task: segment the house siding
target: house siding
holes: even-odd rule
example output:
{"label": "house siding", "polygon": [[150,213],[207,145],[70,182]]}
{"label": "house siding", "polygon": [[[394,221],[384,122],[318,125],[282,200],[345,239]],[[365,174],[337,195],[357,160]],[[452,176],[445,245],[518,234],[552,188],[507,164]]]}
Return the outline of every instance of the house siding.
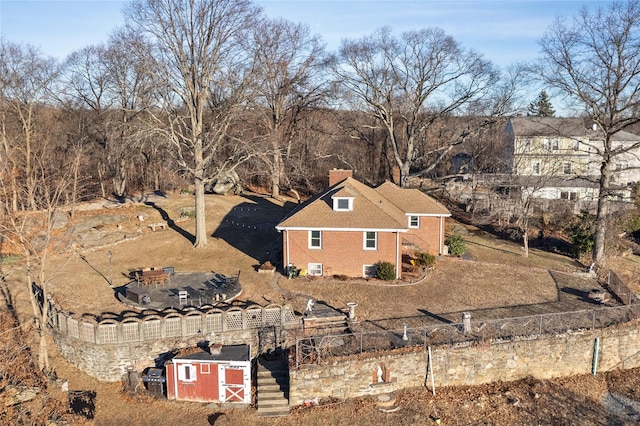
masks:
{"label": "house siding", "polygon": [[[167,398],[176,400],[200,402],[239,402],[246,403],[250,402],[250,384],[251,366],[250,362],[216,361],[196,361],[174,360],[166,363],[167,391]],[[180,368],[186,365],[194,367],[195,380],[187,381],[180,380],[177,373]],[[243,397],[244,401],[229,400],[229,388],[222,383],[236,383],[234,390],[239,396]],[[243,388],[240,392],[237,388]]]}
{"label": "house siding", "polygon": [[[322,231],[322,249],[308,249],[308,230],[290,230],[284,232],[283,245],[284,252],[289,254],[289,263],[297,267],[306,269],[309,263],[323,263],[323,275],[337,275],[342,274],[350,276],[363,276],[363,265],[375,264],[379,261],[387,261],[397,265],[396,252],[397,232],[378,232],[377,250],[364,250],[364,238],[363,231]],[[291,244],[287,252],[287,240]]]}
{"label": "house siding", "polygon": [[406,241],[414,245],[419,249],[427,252],[433,255],[441,255],[444,238],[444,225],[440,222],[445,220],[441,217],[420,216],[420,228],[410,228],[406,234],[402,234],[401,238]]}

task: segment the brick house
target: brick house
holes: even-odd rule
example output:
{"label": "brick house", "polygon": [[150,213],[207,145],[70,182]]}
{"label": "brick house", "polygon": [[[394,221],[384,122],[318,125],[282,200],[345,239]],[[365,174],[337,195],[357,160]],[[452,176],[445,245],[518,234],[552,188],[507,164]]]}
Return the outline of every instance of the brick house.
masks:
{"label": "brick house", "polygon": [[305,202],[283,219],[275,228],[283,235],[283,265],[292,265],[316,276],[341,274],[354,277],[375,275],[375,264],[380,261],[388,261],[396,266],[396,276],[400,279],[402,255],[419,249],[437,256],[445,253],[444,236],[445,218],[451,215],[444,206],[417,189],[404,189],[388,182],[372,188],[354,179],[350,170],[330,170],[328,188]]}

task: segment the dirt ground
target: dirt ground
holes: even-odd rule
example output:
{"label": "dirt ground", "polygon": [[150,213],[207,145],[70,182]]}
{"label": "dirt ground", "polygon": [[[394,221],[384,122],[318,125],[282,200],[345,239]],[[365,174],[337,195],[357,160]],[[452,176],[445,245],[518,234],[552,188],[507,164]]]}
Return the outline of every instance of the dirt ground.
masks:
{"label": "dirt ground", "polygon": [[[207,196],[207,222],[211,237],[207,248],[194,250],[192,246],[193,220],[179,220],[181,209],[192,204],[191,196],[174,194],[147,204],[132,203],[119,208],[117,212],[131,216],[145,214],[147,224],[169,219],[176,222],[169,229],[153,231],[143,227],[142,232],[117,243],[86,249],[76,246],[74,250],[49,257],[46,273],[50,280],[50,291],[58,303],[70,311],[92,313],[117,312],[125,308],[114,296],[114,288],[128,283],[130,271],[147,266],[173,266],[177,271],[239,274],[243,290],[239,299],[264,305],[271,303],[289,303],[302,312],[308,295],[341,309],[350,301],[357,301],[358,317],[374,320],[394,317],[415,317],[420,309],[439,314],[492,308],[550,303],[559,300],[558,288],[547,269],[571,273],[584,268],[572,259],[557,254],[534,250],[525,258],[520,245],[500,240],[472,227],[465,237],[471,262],[450,258],[439,261],[423,282],[412,285],[379,286],[369,282],[345,282],[328,279],[293,279],[257,272],[258,265],[265,260],[278,261],[281,242],[273,227],[295,204],[290,200],[278,202],[253,194],[241,196]],[[102,383],[76,370],[54,351],[50,360],[59,376],[69,379],[69,389],[97,391],[95,418],[87,423],[99,425],[242,424],[314,425],[319,424],[428,424],[437,414],[444,424],[468,425],[483,424],[507,425],[518,424],[634,424],[612,417],[605,412],[602,399],[606,391],[638,399],[636,391],[640,370],[540,381],[528,379],[512,383],[498,383],[485,386],[438,389],[435,396],[425,389],[406,390],[395,395],[401,409],[395,413],[383,414],[370,398],[342,401],[320,407],[293,409],[291,417],[274,419],[257,418],[254,410],[233,410],[193,403],[181,403],[122,394],[119,384]],[[3,269],[23,320],[29,317],[22,266],[17,263]],[[612,261],[632,288],[638,286],[634,278],[640,270],[640,262],[633,256]],[[105,209],[93,209],[90,214],[105,214]]]}

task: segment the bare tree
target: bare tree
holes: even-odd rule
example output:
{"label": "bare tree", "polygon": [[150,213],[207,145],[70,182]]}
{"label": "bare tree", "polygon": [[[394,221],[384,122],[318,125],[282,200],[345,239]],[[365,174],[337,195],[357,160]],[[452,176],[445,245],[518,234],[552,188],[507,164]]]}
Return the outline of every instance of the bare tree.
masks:
{"label": "bare tree", "polygon": [[[60,167],[58,160],[45,155],[34,158],[32,165],[36,190],[34,197],[35,209],[30,212],[16,212],[9,209],[11,205],[5,204],[0,205],[0,237],[13,243],[22,250],[25,261],[25,271],[26,285],[39,338],[39,346],[38,359],[40,370],[49,371],[48,345],[47,340],[48,306],[47,302],[49,277],[46,273],[46,269],[55,216],[59,210],[64,193],[72,180],[73,168]],[[0,192],[6,191],[7,185],[0,168]],[[39,291],[33,284],[39,282]],[[27,186],[27,182],[23,182],[23,187]]]}
{"label": "bare tree", "polygon": [[573,20],[557,19],[540,41],[543,55],[536,68],[537,73],[548,87],[555,89],[587,116],[601,133],[602,144],[593,145],[601,159],[600,170],[595,242],[593,260],[599,267],[605,264],[605,246],[610,200],[616,189],[611,181],[617,157],[640,149],[640,141],[634,143],[614,146],[612,139],[616,134],[629,128],[640,121],[640,117],[637,113],[640,102],[640,2],[632,0],[627,2],[615,1],[605,8],[599,8],[590,13],[585,7]]}
{"label": "bare tree", "polygon": [[254,28],[250,46],[254,53],[253,76],[255,83],[254,111],[258,118],[256,125],[259,130],[262,151],[259,156],[268,169],[272,197],[279,198],[281,186],[291,187],[284,164],[291,155],[294,142],[299,139],[299,129],[302,115],[318,105],[322,100],[327,88],[325,77],[322,73],[328,63],[320,38],[309,34],[309,27],[280,19],[263,21]]}
{"label": "bare tree", "polygon": [[[129,28],[116,30],[111,36],[107,45],[89,46],[71,54],[66,63],[68,94],[83,106],[88,107],[92,113],[94,137],[103,153],[98,165],[98,174],[102,180],[106,177],[111,179],[111,192],[117,196],[125,196],[130,175],[136,170],[134,160],[141,149],[143,137],[141,126],[136,124],[150,103],[151,91],[154,82],[151,76],[148,51],[149,47],[138,33]],[[100,182],[105,197],[105,183]],[[138,169],[144,169],[140,163]]]}
{"label": "bare tree", "polygon": [[[223,86],[222,78],[231,78],[230,83],[237,83],[237,75],[242,75],[243,66],[236,61],[244,55],[237,50],[260,11],[248,0],[133,0],[124,11],[133,24],[149,36],[156,49],[157,71],[162,87],[158,87],[159,102],[165,117],[158,120],[158,127],[168,128],[167,137],[177,155],[180,166],[194,178],[196,222],[194,247],[206,246],[207,242],[204,193],[208,170],[216,159],[214,154],[220,154],[219,148],[228,142],[228,129],[235,115],[234,111],[241,103],[233,86]],[[211,109],[209,117],[207,107]]]}
{"label": "bare tree", "polygon": [[42,144],[39,140],[45,127],[39,121],[45,108],[45,104],[50,98],[51,88],[58,75],[58,65],[53,59],[43,57],[39,51],[31,45],[23,46],[0,39],[0,84],[2,91],[2,134],[4,150],[7,155],[6,159],[14,166],[8,171],[14,178],[20,176],[24,185],[21,193],[16,190],[18,186],[10,186],[7,190],[14,199],[11,204],[15,210],[26,207],[33,209],[36,205],[35,199],[37,175],[33,160],[42,153]]}
{"label": "bare tree", "polygon": [[[495,104],[484,104],[494,85],[498,84],[498,73],[493,66],[478,53],[462,49],[455,40],[440,29],[434,28],[405,32],[399,38],[393,37],[389,28],[382,28],[371,35],[355,41],[344,40],[340,49],[340,61],[334,69],[338,78],[359,108],[365,107],[381,124],[387,133],[394,163],[400,170],[402,185],[411,173],[412,166],[420,162],[425,163],[420,173],[427,172],[434,168],[453,147],[463,142],[468,135],[490,122],[487,118],[502,112],[494,110]],[[478,122],[471,121],[467,129],[452,139],[426,144],[427,130],[442,117],[452,114],[470,112],[476,116],[482,115]]]}

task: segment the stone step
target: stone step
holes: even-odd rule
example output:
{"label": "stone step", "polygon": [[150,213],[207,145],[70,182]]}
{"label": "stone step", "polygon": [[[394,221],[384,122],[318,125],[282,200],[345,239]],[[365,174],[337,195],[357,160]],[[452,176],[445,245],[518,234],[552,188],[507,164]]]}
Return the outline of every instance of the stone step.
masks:
{"label": "stone step", "polygon": [[258,384],[258,394],[263,393],[278,393],[282,396],[287,395],[289,386],[284,387],[280,385],[276,384]]}
{"label": "stone step", "polygon": [[262,370],[258,369],[257,377],[260,379],[263,378],[267,379],[272,378],[280,378],[284,377],[288,378],[289,374],[288,370],[280,370],[276,371]]}
{"label": "stone step", "polygon": [[288,407],[287,409],[277,408],[262,409],[262,411],[259,407],[258,410],[257,415],[261,417],[280,417],[289,416],[290,413]]}
{"label": "stone step", "polygon": [[271,392],[266,393],[262,393],[257,396],[258,402],[281,402],[287,405],[288,405],[288,402],[286,398],[284,398],[282,392],[275,393]]}
{"label": "stone step", "polygon": [[257,369],[257,396],[258,416],[271,417],[285,416],[289,415],[289,404],[288,397],[290,384],[289,375],[288,364],[285,359],[279,360],[271,360],[259,359]]}
{"label": "stone step", "polygon": [[258,406],[283,406],[288,407],[289,405],[288,400],[281,395],[275,396],[266,396],[258,397],[257,402]]}

